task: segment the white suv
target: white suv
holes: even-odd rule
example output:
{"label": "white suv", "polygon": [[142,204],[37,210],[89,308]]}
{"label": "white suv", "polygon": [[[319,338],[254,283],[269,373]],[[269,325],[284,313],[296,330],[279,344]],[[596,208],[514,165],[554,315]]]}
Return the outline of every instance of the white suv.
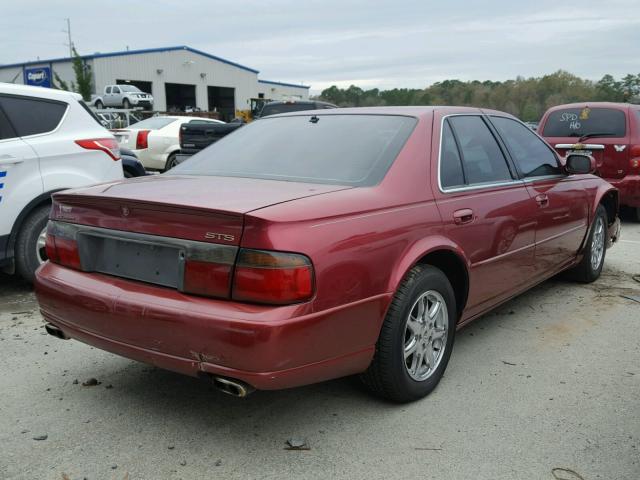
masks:
{"label": "white suv", "polygon": [[38,266],[46,260],[45,241],[45,232],[50,206],[50,195],[56,191],[124,178],[119,149],[114,137],[96,121],[78,94],[46,88],[0,83],[0,268],[9,273],[16,271],[26,280],[31,281]]}

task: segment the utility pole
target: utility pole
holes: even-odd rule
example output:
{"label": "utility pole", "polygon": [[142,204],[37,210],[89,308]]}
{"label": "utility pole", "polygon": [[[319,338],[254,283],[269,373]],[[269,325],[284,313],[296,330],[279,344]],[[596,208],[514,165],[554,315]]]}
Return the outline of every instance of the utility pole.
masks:
{"label": "utility pole", "polygon": [[73,55],[73,44],[71,36],[71,33],[70,18],[66,18],[67,25],[67,29],[62,32],[67,33],[68,39],[68,43],[64,44],[69,47],[69,57],[70,59]]}

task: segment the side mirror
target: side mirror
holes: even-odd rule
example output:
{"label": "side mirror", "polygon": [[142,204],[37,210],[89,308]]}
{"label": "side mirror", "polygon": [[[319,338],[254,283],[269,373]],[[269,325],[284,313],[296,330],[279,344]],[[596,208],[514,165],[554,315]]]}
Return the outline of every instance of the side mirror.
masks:
{"label": "side mirror", "polygon": [[587,174],[594,173],[596,169],[596,162],[594,157],[590,155],[578,154],[571,154],[566,157],[564,168],[568,174]]}

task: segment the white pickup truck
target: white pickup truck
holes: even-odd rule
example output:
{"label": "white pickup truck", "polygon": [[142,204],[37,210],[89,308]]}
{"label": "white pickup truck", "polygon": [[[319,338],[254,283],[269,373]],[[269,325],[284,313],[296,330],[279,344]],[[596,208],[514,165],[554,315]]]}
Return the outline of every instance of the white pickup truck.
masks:
{"label": "white pickup truck", "polygon": [[98,109],[102,109],[106,107],[122,108],[126,109],[140,107],[147,109],[152,110],[153,106],[153,98],[150,94],[143,92],[137,87],[133,85],[106,85],[102,95],[93,96],[91,102],[94,107]]}

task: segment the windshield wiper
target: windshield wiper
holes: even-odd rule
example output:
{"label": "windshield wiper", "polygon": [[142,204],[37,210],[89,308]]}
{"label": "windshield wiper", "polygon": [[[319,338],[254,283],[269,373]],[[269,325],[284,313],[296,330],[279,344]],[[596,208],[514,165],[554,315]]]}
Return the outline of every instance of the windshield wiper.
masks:
{"label": "windshield wiper", "polygon": [[586,139],[595,137],[616,136],[616,134],[615,133],[607,132],[592,132],[594,133],[589,133],[581,135],[577,133],[573,133],[568,136],[572,137],[576,137],[579,136],[578,142],[579,141],[580,142]]}

